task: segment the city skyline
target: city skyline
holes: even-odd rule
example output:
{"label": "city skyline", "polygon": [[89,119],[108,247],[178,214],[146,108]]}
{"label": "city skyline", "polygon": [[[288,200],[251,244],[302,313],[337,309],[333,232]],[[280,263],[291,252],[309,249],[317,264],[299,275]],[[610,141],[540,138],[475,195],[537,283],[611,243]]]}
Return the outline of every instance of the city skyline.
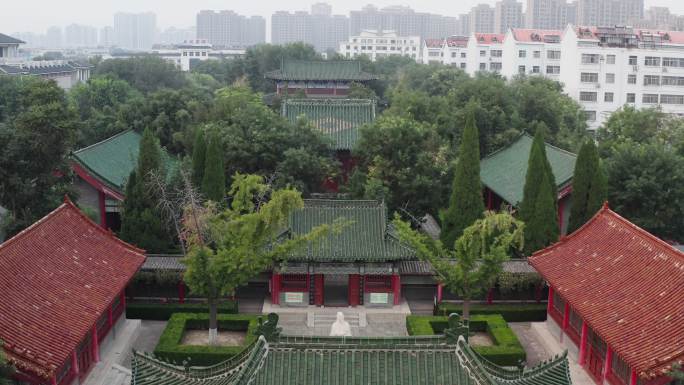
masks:
{"label": "city skyline", "polygon": [[[41,5],[41,11],[38,15],[34,12],[35,4],[13,2],[7,5],[4,12],[0,15],[0,24],[5,33],[23,32],[44,33],[49,27],[56,26],[65,27],[71,24],[85,25],[100,28],[113,25],[113,14],[120,12],[131,12],[135,13],[152,12],[157,15],[157,26],[161,31],[170,27],[183,28],[194,27],[197,13],[204,9],[220,10],[229,9],[243,15],[252,16],[262,16],[268,20],[275,11],[310,11],[310,6],[318,1],[312,0],[296,0],[288,2],[285,7],[282,2],[252,3],[246,2],[231,4],[215,0],[207,0],[176,4],[170,8],[168,3],[158,0],[150,0],[143,2],[124,0],[116,2],[102,2],[94,3],[81,0],[65,0],[58,3],[46,2]],[[379,7],[394,5],[409,6],[417,11],[433,13],[448,16],[456,16],[466,13],[479,4],[495,5],[496,0],[466,0],[446,4],[436,0],[426,0],[414,4],[393,0],[350,0],[345,2],[327,1],[332,7],[333,14],[349,15],[350,11],[358,10],[370,3]],[[658,6],[669,7],[672,13],[684,15],[684,3],[676,0],[644,0],[645,7]],[[17,17],[23,14],[31,16],[31,24],[27,24],[25,18]],[[63,9],[78,9],[79,13],[60,11]],[[270,25],[267,25],[266,36],[270,36]],[[525,10],[527,1],[521,0]]]}

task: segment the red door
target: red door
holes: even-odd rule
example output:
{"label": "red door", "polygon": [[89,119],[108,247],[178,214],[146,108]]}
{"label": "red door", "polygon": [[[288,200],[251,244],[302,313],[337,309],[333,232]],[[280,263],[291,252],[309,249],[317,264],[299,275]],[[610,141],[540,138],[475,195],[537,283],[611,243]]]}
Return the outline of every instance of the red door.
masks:
{"label": "red door", "polygon": [[604,357],[595,347],[591,346],[589,350],[588,365],[589,371],[594,378],[598,381],[602,381],[602,373],[604,366]]}

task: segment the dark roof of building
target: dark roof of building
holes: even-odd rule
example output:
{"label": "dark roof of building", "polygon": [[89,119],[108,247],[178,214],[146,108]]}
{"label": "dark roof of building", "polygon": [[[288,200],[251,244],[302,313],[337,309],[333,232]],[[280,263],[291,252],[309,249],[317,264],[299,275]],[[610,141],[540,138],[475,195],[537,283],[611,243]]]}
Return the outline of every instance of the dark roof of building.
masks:
{"label": "dark roof of building", "polygon": [[[530,152],[533,142],[533,138],[527,134],[521,134],[519,138],[507,146],[489,155],[481,161],[481,166],[480,174],[482,183],[510,204],[517,206],[522,200]],[[546,143],[546,154],[556,180],[556,184],[560,190],[570,184],[574,173],[576,155]]]}
{"label": "dark roof of building", "polygon": [[332,233],[323,239],[308,245],[306,249],[292,256],[291,259],[325,262],[352,262],[357,261],[374,262],[415,259],[415,251],[401,243],[388,223],[386,206],[382,202],[366,200],[337,200],[311,199],[305,201],[304,207],[294,212],[290,218],[289,231],[295,234],[305,234],[315,227],[324,224],[332,225],[336,220],[349,221],[348,226],[344,227],[340,233]]}
{"label": "dark roof of building", "polygon": [[25,44],[25,42],[23,41],[7,35],[0,33],[0,44]]}
{"label": "dark roof of building", "polygon": [[9,361],[20,370],[30,372],[42,378],[50,379],[58,368],[71,358],[71,354],[133,277],[145,260],[143,251],[118,239],[85,216],[73,203],[67,201],[49,214],[0,246],[0,292],[4,293],[0,304],[0,336]]}
{"label": "dark roof of building", "polygon": [[367,81],[377,79],[377,76],[366,73],[362,71],[360,62],[348,60],[332,61],[326,61],[284,60],[281,64],[281,69],[266,73],[265,77],[269,79],[291,81],[304,81],[308,80],[313,81]]}
{"label": "dark roof of building", "polygon": [[594,217],[579,229],[559,242],[532,255],[529,260],[556,292],[566,300],[584,320],[613,350],[621,358],[643,378],[651,378],[666,375],[672,364],[684,361],[684,273],[684,254],[604,206]]}
{"label": "dark roof of building", "polygon": [[364,99],[286,99],[282,105],[282,115],[291,122],[296,122],[299,118],[304,117],[316,128],[323,133],[325,137],[330,138],[333,150],[349,150],[353,149],[359,137],[359,128],[365,124],[372,123],[375,119],[375,101]]}
{"label": "dark roof of building", "polygon": [[69,64],[60,64],[46,65],[41,66],[37,65],[26,66],[0,65],[0,71],[10,75],[38,75],[36,76],[65,73],[73,73],[77,69]]}
{"label": "dark roof of building", "polygon": [[[202,385],[235,385],[252,384],[256,385],[343,384],[412,385],[416,384],[433,385],[565,385],[571,383],[567,358],[565,354],[522,372],[517,369],[507,369],[488,362],[471,348],[462,334],[456,335],[400,337],[321,337],[277,336],[269,341],[263,336],[239,355],[234,358],[211,367],[184,367],[173,365],[135,351],[132,362],[132,380],[135,385],[178,385],[191,383]],[[466,326],[461,332],[468,331]]]}
{"label": "dark roof of building", "polygon": [[[88,173],[116,192],[123,194],[126,181],[137,164],[141,135],[133,130],[127,130],[102,141],[76,151],[72,153],[71,158],[74,162],[86,169]],[[174,167],[175,161],[166,151],[162,150],[162,156],[168,172]]]}

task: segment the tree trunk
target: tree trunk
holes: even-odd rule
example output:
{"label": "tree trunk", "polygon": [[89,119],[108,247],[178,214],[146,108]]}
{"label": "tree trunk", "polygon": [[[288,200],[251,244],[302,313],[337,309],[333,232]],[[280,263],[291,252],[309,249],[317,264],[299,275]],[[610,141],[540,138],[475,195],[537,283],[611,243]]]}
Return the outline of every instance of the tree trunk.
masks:
{"label": "tree trunk", "polygon": [[468,320],[470,315],[470,299],[464,299],[463,302],[463,318]]}
{"label": "tree trunk", "polygon": [[217,326],[217,300],[214,298],[208,298],[209,310],[209,345],[216,345],[218,341],[217,334],[218,333]]}

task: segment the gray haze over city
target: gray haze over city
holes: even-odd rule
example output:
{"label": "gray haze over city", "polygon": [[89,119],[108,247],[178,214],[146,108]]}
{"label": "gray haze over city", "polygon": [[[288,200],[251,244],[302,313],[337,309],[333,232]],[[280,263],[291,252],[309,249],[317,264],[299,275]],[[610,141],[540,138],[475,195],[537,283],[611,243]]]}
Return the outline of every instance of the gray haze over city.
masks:
{"label": "gray haze over city", "polygon": [[[229,9],[244,15],[261,15],[268,21],[273,12],[281,10],[293,11],[308,10],[316,0],[264,1],[235,1],[205,0],[193,1],[161,0],[127,0],[105,1],[69,0],[51,1],[42,0],[38,1],[11,1],[3,2],[3,11],[0,15],[0,30],[6,33],[19,32],[44,33],[49,26],[64,26],[75,23],[100,27],[112,24],[113,16],[116,12],[154,12],[157,17],[157,27],[161,28],[193,26],[198,11],[204,9],[220,10]],[[392,5],[400,5],[409,6],[417,11],[453,16],[468,12],[473,6],[483,3],[493,6],[496,0],[458,0],[454,1],[432,0],[409,1],[405,0],[349,0],[345,1],[326,1],[333,6],[333,13],[347,15],[352,10],[358,10],[369,3],[381,7]],[[645,0],[645,7],[658,6],[669,7],[671,12],[677,14],[684,14],[684,0]]]}

